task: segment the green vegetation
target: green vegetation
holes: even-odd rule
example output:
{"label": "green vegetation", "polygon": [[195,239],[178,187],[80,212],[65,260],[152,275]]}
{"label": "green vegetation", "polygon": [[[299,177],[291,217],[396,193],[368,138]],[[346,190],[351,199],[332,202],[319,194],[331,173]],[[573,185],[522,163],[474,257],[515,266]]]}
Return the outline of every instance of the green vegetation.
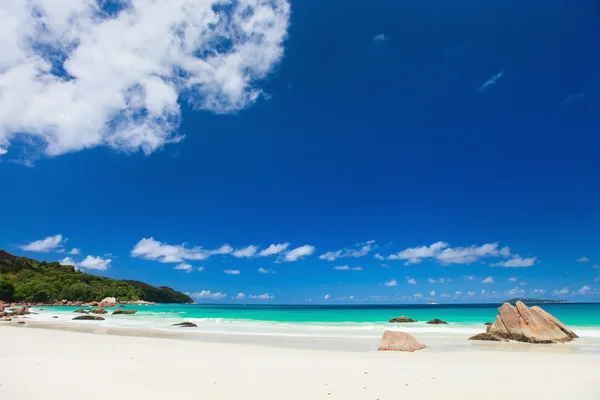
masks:
{"label": "green vegetation", "polygon": [[96,276],[76,270],[73,266],[64,266],[56,262],[41,262],[23,257],[17,257],[0,250],[0,300],[13,301],[50,302],[57,300],[82,301],[99,301],[106,297],[114,297],[121,301],[141,300],[162,303],[190,303],[194,301],[188,296],[168,287],[155,287],[141,282],[117,280]]}

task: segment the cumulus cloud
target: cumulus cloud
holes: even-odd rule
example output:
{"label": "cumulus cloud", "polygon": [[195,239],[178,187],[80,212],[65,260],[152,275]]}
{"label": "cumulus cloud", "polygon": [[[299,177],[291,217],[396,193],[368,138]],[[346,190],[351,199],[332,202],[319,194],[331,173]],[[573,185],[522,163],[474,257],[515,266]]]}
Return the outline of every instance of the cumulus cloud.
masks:
{"label": "cumulus cloud", "polygon": [[448,298],[452,297],[451,295],[444,293],[443,293],[439,296],[443,298]]}
{"label": "cumulus cloud", "polygon": [[77,264],[75,260],[73,258],[69,257],[66,257],[61,260],[58,262],[62,265],[69,266],[77,266]]}
{"label": "cumulus cloud", "polygon": [[95,257],[88,255],[83,261],[79,262],[76,266],[83,269],[98,270],[106,270],[110,267],[111,259],[104,259],[100,257]]}
{"label": "cumulus cloud", "polygon": [[565,288],[559,289],[557,289],[553,290],[553,294],[556,295],[566,295],[570,293],[570,291],[566,286]]}
{"label": "cumulus cloud", "polygon": [[388,36],[387,38],[383,33],[381,34],[379,34],[373,37],[373,41],[377,43],[383,42],[388,40]]}
{"label": "cumulus cloud", "polygon": [[236,297],[236,299],[245,299],[246,297],[247,296],[243,293],[238,293]]}
{"label": "cumulus cloud", "polygon": [[[352,257],[357,258],[362,257],[366,255],[375,248],[377,247],[374,240],[370,240],[363,243],[359,243],[353,248],[347,248],[340,250],[327,252],[319,256],[320,260],[334,261],[339,258],[345,258]],[[383,260],[384,258],[380,255],[376,253],[375,258],[380,259],[379,256]]]}
{"label": "cumulus cloud", "polygon": [[580,257],[580,258],[575,261],[581,263],[589,262],[590,260],[589,258],[584,256],[585,257]]}
{"label": "cumulus cloud", "polygon": [[283,243],[281,244],[271,244],[268,248],[263,250],[258,253],[258,256],[264,257],[279,254],[285,251],[289,247],[289,243]]}
{"label": "cumulus cloud", "polygon": [[476,92],[479,94],[483,93],[491,87],[497,84],[500,79],[504,76],[504,72],[502,71],[498,73],[491,77],[478,88]]}
{"label": "cumulus cloud", "polygon": [[258,267],[258,272],[262,274],[275,274],[276,272],[271,269],[267,269],[260,267],[259,269]]}
{"label": "cumulus cloud", "polygon": [[249,246],[242,248],[239,249],[233,252],[232,255],[237,258],[250,258],[254,257],[258,249],[258,247],[253,245],[249,245]]}
{"label": "cumulus cloud", "polygon": [[512,259],[491,264],[492,267],[505,267],[510,268],[529,267],[534,265],[538,257],[524,258],[521,257],[517,254],[515,254]]}
{"label": "cumulus cloud", "polygon": [[192,272],[193,268],[190,264],[184,263],[182,263],[177,265],[173,268],[176,270],[180,270],[184,271],[188,273]]}
{"label": "cumulus cloud", "polygon": [[225,274],[232,275],[239,275],[240,273],[240,271],[238,270],[232,270],[228,269],[223,271]]}
{"label": "cumulus cloud", "polygon": [[511,297],[520,296],[526,293],[525,292],[523,289],[522,289],[517,287],[507,291],[507,296]]}
{"label": "cumulus cloud", "polygon": [[542,289],[535,289],[534,288],[533,293],[537,295],[540,294],[545,294],[546,292],[546,290]]}
{"label": "cumulus cloud", "polygon": [[69,254],[74,255],[79,255],[81,254],[81,250],[77,248],[73,248],[70,252],[69,250]]}
{"label": "cumulus cloud", "polygon": [[377,252],[374,256],[374,258],[380,261],[384,261],[385,259],[385,257],[378,253]]}
{"label": "cumulus cloud", "polygon": [[461,291],[457,291],[456,290],[455,295],[458,296],[462,295],[462,292]]}
{"label": "cumulus cloud", "polygon": [[474,296],[476,293],[471,291],[468,291],[466,295],[470,297]]}
{"label": "cumulus cloud", "polygon": [[408,283],[413,285],[417,284],[417,282],[414,278],[406,277],[407,284]]}
{"label": "cumulus cloud", "polygon": [[486,284],[490,284],[495,282],[493,277],[489,276],[491,277],[488,277],[482,280],[482,283]]}
{"label": "cumulus cloud", "polygon": [[461,247],[451,248],[446,242],[439,241],[428,246],[424,246],[412,248],[408,248],[398,253],[389,255],[387,259],[396,260],[406,260],[404,265],[420,264],[423,260],[430,259],[436,261],[442,265],[461,264],[470,264],[488,257],[510,257],[510,249],[507,247],[499,248],[499,243],[492,243],[479,246],[474,245],[467,247]]}
{"label": "cumulus cloud", "polygon": [[263,293],[265,294],[254,295],[250,295],[249,297],[250,299],[267,300],[274,299],[274,296],[269,294],[270,293]]}
{"label": "cumulus cloud", "polygon": [[180,263],[186,260],[204,260],[213,255],[221,255],[231,253],[233,249],[226,244],[215,250],[208,250],[201,247],[197,247],[187,248],[185,244],[177,245],[171,245],[159,242],[151,237],[142,239],[136,244],[131,252],[131,256],[151,260],[155,260],[164,263]]}
{"label": "cumulus cloud", "polygon": [[433,289],[430,293],[430,297],[431,295],[432,297],[436,295],[435,289],[434,291]]}
{"label": "cumulus cloud", "polygon": [[209,290],[202,290],[201,292],[193,293],[190,296],[193,298],[207,300],[219,300],[224,298],[228,295],[225,293],[218,292],[214,293]]}
{"label": "cumulus cloud", "polygon": [[283,261],[288,262],[295,262],[313,254],[315,250],[315,246],[304,245],[291,250],[284,253]]}
{"label": "cumulus cloud", "polygon": [[326,300],[329,300],[330,299],[330,295],[328,294],[327,294],[323,297],[325,301]]}
{"label": "cumulus cloud", "polygon": [[451,279],[442,278],[438,279],[437,280],[432,278],[428,278],[428,283],[439,283],[443,284],[451,281]]}
{"label": "cumulus cloud", "polygon": [[283,56],[283,44],[289,24],[290,5],[288,0],[248,0],[229,2],[218,0],[127,0],[63,0],[58,8],[54,0],[6,1],[0,7],[0,35],[3,44],[0,59],[0,146],[4,153],[18,134],[35,140],[47,155],[56,155],[98,146],[106,146],[126,152],[141,150],[148,154],[167,144],[182,140],[177,131],[181,118],[180,103],[217,113],[235,112],[255,102],[262,94],[256,83],[268,75]]}
{"label": "cumulus cloud", "polygon": [[390,280],[385,282],[384,285],[389,287],[393,287],[397,286],[397,281],[396,279],[392,279]]}
{"label": "cumulus cloud", "polygon": [[[63,242],[63,237],[60,233],[56,235],[47,237],[43,239],[35,241],[25,245],[20,246],[21,249],[25,251],[36,252],[49,252],[58,249],[63,244],[61,243],[66,243],[66,238]],[[1,95],[1,89],[0,91],[0,97]]]}

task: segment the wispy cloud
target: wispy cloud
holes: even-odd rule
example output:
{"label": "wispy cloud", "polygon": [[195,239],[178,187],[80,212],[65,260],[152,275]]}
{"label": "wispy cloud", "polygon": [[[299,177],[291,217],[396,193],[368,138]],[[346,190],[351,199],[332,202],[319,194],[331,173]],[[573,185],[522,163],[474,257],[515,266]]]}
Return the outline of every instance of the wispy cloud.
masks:
{"label": "wispy cloud", "polygon": [[270,293],[263,293],[265,294],[254,295],[250,295],[249,297],[250,299],[267,300],[274,299],[274,296],[269,294]]}
{"label": "wispy cloud", "polygon": [[304,245],[291,250],[286,252],[283,257],[283,261],[288,262],[295,262],[308,256],[312,255],[315,251],[315,247],[310,245]]}
{"label": "wispy cloud", "polygon": [[587,285],[585,285],[577,291],[579,292],[577,293],[584,295],[590,293],[591,289],[591,287]]}
{"label": "wispy cloud", "polygon": [[483,93],[491,87],[497,84],[498,81],[504,76],[504,72],[502,71],[498,73],[491,77],[478,88],[476,92],[479,94]]}
{"label": "wispy cloud", "polygon": [[239,275],[240,273],[240,271],[238,270],[232,270],[228,269],[223,271],[225,274],[232,275]]}
{"label": "wispy cloud", "polygon": [[384,42],[388,40],[388,37],[386,36],[382,33],[383,34],[379,34],[373,37],[373,41],[376,43],[379,43]]}
{"label": "wispy cloud", "polygon": [[580,258],[576,260],[576,262],[581,263],[585,263],[590,261],[590,259],[589,258],[584,256],[585,257],[580,257]]}
{"label": "wispy cloud", "polygon": [[242,292],[241,292],[237,294],[235,298],[236,299],[245,299],[246,297],[246,295]]}
{"label": "wispy cloud", "polygon": [[585,95],[585,93],[583,92],[576,92],[578,93],[573,93],[568,95],[564,100],[564,104],[566,105],[570,105],[580,100],[584,99]]}
{"label": "wispy cloud", "polygon": [[493,267],[517,268],[526,267],[530,267],[534,265],[538,257],[523,258],[517,254],[515,254],[512,259],[495,263],[489,264]]}
{"label": "wispy cloud", "polygon": [[258,256],[265,257],[279,254],[285,251],[289,247],[290,243],[285,243],[275,244],[271,244],[268,248],[263,250],[258,253]]}
{"label": "wispy cloud", "polygon": [[192,272],[193,268],[190,264],[184,263],[182,263],[177,265],[173,268],[176,270],[180,270],[190,273]]}
{"label": "wispy cloud", "polygon": [[556,295],[566,295],[570,293],[570,292],[569,288],[565,287],[561,289],[557,289],[553,290],[553,294]]}
{"label": "wispy cloud", "polygon": [[[331,251],[323,254],[318,257],[322,260],[333,261],[339,258],[343,258],[352,257],[357,258],[362,257],[366,255],[371,251],[377,247],[374,240],[370,240],[363,243],[359,243],[353,248],[347,248],[335,251]],[[377,254],[375,258],[379,259]]]}
{"label": "wispy cloud", "polygon": [[356,271],[362,271],[363,269],[363,268],[359,266],[350,268],[349,265],[344,265],[342,266],[335,266],[332,268],[333,270],[344,271],[351,271],[349,270]]}
{"label": "wispy cloud", "polygon": [[235,250],[232,254],[234,257],[239,258],[251,258],[255,256],[258,249],[258,247],[253,245],[249,245],[249,246]]}
{"label": "wispy cloud", "polygon": [[269,268],[270,269],[266,269],[261,267],[259,269],[258,267],[258,272],[262,274],[275,274],[276,272]]}

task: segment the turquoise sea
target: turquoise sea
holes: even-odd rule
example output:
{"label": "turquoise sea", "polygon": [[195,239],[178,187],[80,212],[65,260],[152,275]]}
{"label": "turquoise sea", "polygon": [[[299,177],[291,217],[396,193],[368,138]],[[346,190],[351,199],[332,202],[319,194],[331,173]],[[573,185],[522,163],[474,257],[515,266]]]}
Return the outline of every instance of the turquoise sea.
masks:
{"label": "turquoise sea", "polygon": [[[341,305],[337,306],[303,305],[187,305],[159,304],[154,306],[126,306],[125,309],[137,309],[137,313],[133,315],[106,315],[107,324],[128,327],[142,327],[164,329],[172,329],[171,324],[184,321],[191,321],[197,323],[201,332],[259,335],[362,337],[378,337],[383,330],[392,326],[402,326],[402,330],[413,332],[451,334],[466,334],[482,332],[484,322],[493,322],[497,312],[498,304],[424,305]],[[600,304],[572,303],[574,304],[546,304],[540,306],[567,325],[575,329],[582,336],[600,338]],[[40,317],[50,318],[56,314],[60,319],[73,317],[73,307],[47,307],[40,311]],[[389,324],[388,319],[405,315],[420,322],[412,324]],[[434,317],[447,321],[450,325],[429,325],[424,323]]]}

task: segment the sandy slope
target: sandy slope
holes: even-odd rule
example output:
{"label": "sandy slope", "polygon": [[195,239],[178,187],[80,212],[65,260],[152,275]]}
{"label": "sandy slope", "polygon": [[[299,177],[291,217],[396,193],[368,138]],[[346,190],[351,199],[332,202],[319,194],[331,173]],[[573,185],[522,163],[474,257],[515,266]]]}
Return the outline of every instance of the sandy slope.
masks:
{"label": "sandy slope", "polygon": [[13,400],[28,399],[184,399],[381,399],[511,399],[600,399],[600,355],[557,351],[496,351],[493,346],[479,351],[439,351],[429,349],[415,353],[379,353],[289,349],[248,344],[224,344],[161,338],[129,337],[10,326],[0,326],[0,399]]}

